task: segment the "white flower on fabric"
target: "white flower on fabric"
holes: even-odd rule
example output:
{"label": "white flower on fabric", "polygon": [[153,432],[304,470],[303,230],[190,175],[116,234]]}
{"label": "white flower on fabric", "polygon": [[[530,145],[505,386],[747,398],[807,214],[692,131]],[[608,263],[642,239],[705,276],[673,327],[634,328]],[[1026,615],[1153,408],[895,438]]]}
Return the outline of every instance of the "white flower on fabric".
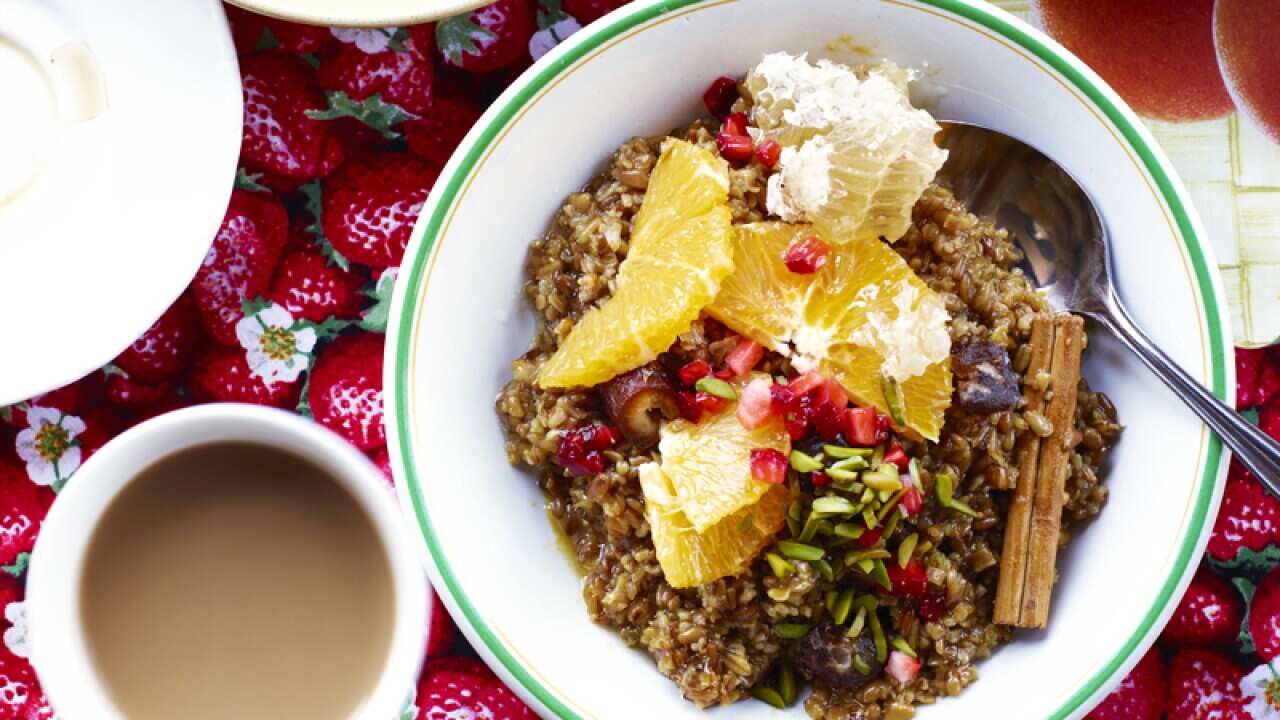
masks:
{"label": "white flower on fabric", "polygon": [[529,42],[529,49],[531,57],[536,61],[557,45],[582,27],[578,21],[571,17],[567,17],[545,28],[534,33]]}
{"label": "white flower on fabric", "polygon": [[236,326],[236,336],[242,347],[246,349],[248,365],[253,375],[261,378],[268,387],[279,381],[292,382],[309,366],[310,354],[318,339],[313,327],[300,326],[289,312],[278,304],[271,304],[239,321]]}
{"label": "white flower on fabric", "polygon": [[1245,710],[1248,715],[1256,720],[1273,719],[1280,719],[1280,676],[1270,663],[1262,663],[1240,681],[1240,689],[1247,704]]}
{"label": "white flower on fabric", "polygon": [[80,466],[82,455],[77,438],[86,428],[86,424],[78,417],[64,414],[58,409],[31,406],[27,411],[28,428],[21,431],[16,438],[16,449],[19,456],[26,464],[26,470],[29,478],[38,485],[59,485],[67,480]]}
{"label": "white flower on fabric", "polygon": [[353,44],[367,54],[377,54],[387,50],[391,40],[399,28],[391,27],[389,28],[331,28],[331,34],[340,41],[347,44]]}
{"label": "white flower on fabric", "polygon": [[29,657],[29,642],[27,620],[27,613],[25,602],[19,601],[10,603],[5,607],[4,614],[5,618],[10,624],[3,634],[4,643],[11,653],[16,656],[25,658]]}

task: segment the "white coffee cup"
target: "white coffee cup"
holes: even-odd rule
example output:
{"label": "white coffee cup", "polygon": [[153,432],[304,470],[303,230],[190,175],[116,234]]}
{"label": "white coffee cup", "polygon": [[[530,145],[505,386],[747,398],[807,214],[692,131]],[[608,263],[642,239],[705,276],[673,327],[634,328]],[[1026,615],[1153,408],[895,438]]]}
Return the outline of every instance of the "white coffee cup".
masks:
{"label": "white coffee cup", "polygon": [[239,404],[213,404],[176,411],[145,422],[114,439],[90,458],[63,490],[47,516],[31,557],[26,596],[30,658],[51,705],[62,720],[126,720],[110,699],[104,682],[94,667],[81,621],[80,588],[85,559],[97,522],[114,498],[147,467],[170,454],[193,447],[226,442],[244,442],[265,445],[306,457],[339,481],[366,511],[389,557],[395,602],[392,642],[382,673],[364,705],[352,717],[361,720],[388,720],[398,716],[420,672],[429,618],[427,582],[416,543],[380,470],[337,435],[299,416],[284,411]]}

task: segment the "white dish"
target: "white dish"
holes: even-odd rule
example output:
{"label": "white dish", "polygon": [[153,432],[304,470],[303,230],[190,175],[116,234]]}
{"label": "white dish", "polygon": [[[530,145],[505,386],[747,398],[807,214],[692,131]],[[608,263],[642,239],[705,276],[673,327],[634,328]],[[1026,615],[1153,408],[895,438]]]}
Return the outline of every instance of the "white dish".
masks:
{"label": "white dish", "polygon": [[349,0],[231,0],[234,4],[262,14],[308,24],[343,27],[380,27],[418,24],[456,15],[485,4],[492,0],[360,0],[356,2]]}
{"label": "white dish", "polygon": [[110,360],[149,327],[189,282],[214,237],[230,196],[239,148],[242,112],[238,65],[220,1],[212,0],[84,2],[76,0],[0,0],[0,76],[6,79],[5,111],[0,117],[0,295],[7,352],[0,361],[0,406],[66,384]]}
{"label": "white dish", "polygon": [[[1093,194],[1112,228],[1120,289],[1139,320],[1165,350],[1225,399],[1235,389],[1225,303],[1204,232],[1172,167],[1130,110],[1102,81],[1053,41],[988,4],[961,0],[807,0],[780,5],[766,0],[670,0],[637,3],[575,35],[523,75],[481,119],[445,169],[423,213],[403,265],[391,319],[386,368],[392,453],[403,494],[411,501],[432,559],[432,579],[466,634],[499,673],[546,715],[569,718],[703,718],[643,654],[628,650],[614,633],[588,621],[575,572],[559,548],[532,478],[508,466],[492,400],[510,375],[509,362],[527,349],[534,321],[521,290],[527,242],[540,235],[567,193],[583,184],[627,137],[679,127],[701,112],[700,96],[712,77],[743,73],[764,52],[782,49],[863,61],[843,49],[861,46],[904,65],[923,67],[940,116],[986,124],[1033,143],[1063,164]],[[1120,681],[1154,640],[1197,565],[1216,511],[1227,460],[1215,438],[1131,356],[1100,331],[1093,332],[1085,372],[1092,385],[1109,393],[1128,429],[1112,457],[1110,504],[1064,554],[1049,629],[1023,633],[980,667],[981,679],[958,698],[920,709],[918,717],[1080,718]],[[711,714],[750,718],[806,716],[799,706],[782,713],[750,700]]]}

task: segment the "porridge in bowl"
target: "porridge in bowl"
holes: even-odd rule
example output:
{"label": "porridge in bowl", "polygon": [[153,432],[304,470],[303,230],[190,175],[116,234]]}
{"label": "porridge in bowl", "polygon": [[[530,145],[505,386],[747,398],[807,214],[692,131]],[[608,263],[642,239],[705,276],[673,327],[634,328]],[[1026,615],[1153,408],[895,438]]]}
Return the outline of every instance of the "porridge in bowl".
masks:
{"label": "porridge in bowl", "polygon": [[1017,267],[1022,254],[1002,230],[973,215],[932,179],[947,157],[936,144],[937,122],[908,101],[909,73],[889,63],[857,68],[778,53],[766,55],[741,81],[720,78],[704,97],[712,114],[666,136],[631,139],[615,152],[605,172],[569,196],[544,235],[530,245],[525,292],[540,321],[529,351],[512,363],[512,379],[496,401],[511,463],[531,470],[581,569],[587,614],[645,652],[688,700],[703,708],[753,697],[780,707],[802,701],[815,718],[910,718],[916,705],[959,693],[978,678],[976,664],[1012,638],[1012,628],[1045,626],[1058,551],[1074,526],[1098,515],[1107,499],[1100,468],[1121,430],[1112,404],[1078,377],[1085,338],[1081,319],[1054,312]]}

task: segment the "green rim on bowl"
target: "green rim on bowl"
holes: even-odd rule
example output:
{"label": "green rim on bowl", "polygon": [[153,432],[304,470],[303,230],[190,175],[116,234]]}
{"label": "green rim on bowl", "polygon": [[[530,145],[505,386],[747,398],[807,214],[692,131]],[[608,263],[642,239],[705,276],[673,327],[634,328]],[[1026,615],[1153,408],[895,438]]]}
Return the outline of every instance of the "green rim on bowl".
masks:
{"label": "green rim on bowl", "polygon": [[[424,274],[440,229],[461,188],[489,147],[518,112],[567,69],[589,53],[627,31],[677,10],[718,0],[669,0],[636,8],[606,24],[595,26],[571,38],[565,52],[541,68],[488,114],[488,123],[478,130],[443,187],[439,186],[415,256],[409,259],[409,272],[400,277],[405,289],[395,333],[393,410],[404,474],[416,518],[445,587],[484,646],[528,692],[558,717],[576,719],[581,717],[536,679],[510,652],[477,611],[459,585],[423,505],[409,429],[409,405],[403,393],[408,384],[412,332]],[[1121,108],[1095,78],[1081,68],[1081,64],[1020,21],[991,6],[972,4],[967,0],[914,0],[914,4],[931,7],[974,23],[1029,51],[1082,93],[1104,114],[1135,152],[1173,216],[1193,268],[1208,335],[1213,393],[1224,400],[1230,399],[1227,384],[1228,346],[1211,268],[1185,200],[1130,111]],[[1210,435],[1200,485],[1189,522],[1171,572],[1150,609],[1116,655],[1109,660],[1050,716],[1055,719],[1068,717],[1115,677],[1170,607],[1176,588],[1194,561],[1223,462],[1220,440]]]}

